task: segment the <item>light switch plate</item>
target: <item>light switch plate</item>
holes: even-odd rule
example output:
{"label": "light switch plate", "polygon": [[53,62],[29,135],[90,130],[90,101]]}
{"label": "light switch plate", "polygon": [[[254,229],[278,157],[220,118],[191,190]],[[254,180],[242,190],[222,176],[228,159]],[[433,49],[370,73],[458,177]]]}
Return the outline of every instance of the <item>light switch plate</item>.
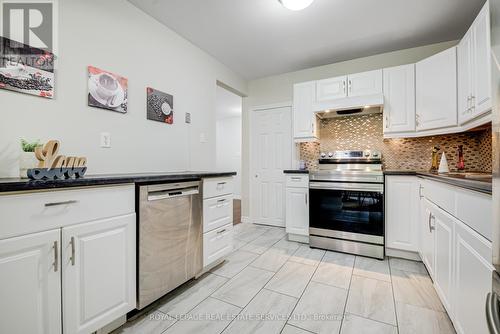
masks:
{"label": "light switch plate", "polygon": [[110,133],[106,132],[102,132],[100,136],[100,146],[103,148],[111,148],[111,137]]}

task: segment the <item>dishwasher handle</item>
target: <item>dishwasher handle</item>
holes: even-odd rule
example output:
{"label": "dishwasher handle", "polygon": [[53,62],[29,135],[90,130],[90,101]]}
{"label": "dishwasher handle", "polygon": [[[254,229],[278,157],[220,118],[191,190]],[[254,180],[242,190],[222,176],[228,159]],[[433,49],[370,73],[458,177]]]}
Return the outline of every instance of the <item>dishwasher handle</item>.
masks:
{"label": "dishwasher handle", "polygon": [[147,200],[150,201],[154,201],[182,197],[194,195],[199,194],[199,187],[189,187],[187,188],[173,189],[158,191],[149,191],[147,195]]}

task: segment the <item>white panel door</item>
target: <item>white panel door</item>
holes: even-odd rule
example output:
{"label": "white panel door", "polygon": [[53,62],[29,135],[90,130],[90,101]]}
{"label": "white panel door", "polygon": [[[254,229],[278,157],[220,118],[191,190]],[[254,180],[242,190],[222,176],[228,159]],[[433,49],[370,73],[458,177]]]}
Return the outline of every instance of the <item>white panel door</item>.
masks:
{"label": "white panel door", "polygon": [[460,42],[457,48],[458,80],[458,115],[459,123],[462,124],[470,120],[472,97],[472,48],[473,28],[471,28]]}
{"label": "white panel door", "polygon": [[104,326],[136,307],[136,261],[135,214],[131,214],[73,226],[62,229],[63,309],[64,334],[88,334]]}
{"label": "white panel door", "polygon": [[61,294],[60,263],[60,229],[1,240],[0,241],[0,333],[17,334],[54,334],[61,333]]}
{"label": "white panel door", "polygon": [[490,23],[489,4],[487,1],[483,8],[473,24],[473,31],[474,35],[473,40],[473,94],[472,99],[473,105],[472,116],[476,117],[492,109],[491,67],[491,53],[490,30]]}
{"label": "white panel door", "polygon": [[393,249],[418,252],[418,225],[419,209],[418,205],[419,199],[419,184],[417,178],[412,176],[386,176],[386,235],[387,241],[386,246]]}
{"label": "white panel door", "polygon": [[452,291],[453,283],[453,263],[454,259],[453,242],[455,219],[436,206],[431,220],[435,235],[435,254],[434,277],[436,288],[446,309],[451,312],[451,308],[453,295]]}
{"label": "white panel door", "polygon": [[308,204],[309,188],[287,188],[286,193],[286,232],[292,234],[307,236],[309,235],[309,202]]}
{"label": "white panel door", "polygon": [[492,254],[491,243],[461,222],[457,222],[455,226],[455,280],[453,292],[454,298],[453,304],[455,324],[458,333],[475,333],[486,334],[490,333],[487,326],[485,314],[485,305],[487,293],[491,292],[492,276],[493,267],[491,263],[491,256]]}
{"label": "white panel door", "polygon": [[457,126],[457,59],[456,46],[421,61],[416,64],[416,125],[417,131]]}
{"label": "white panel door", "polygon": [[252,222],[285,227],[285,175],[282,170],[291,168],[292,155],[291,122],[291,109],[287,107],[252,111],[251,150],[251,192],[250,197]]}
{"label": "white panel door", "polygon": [[342,76],[338,77],[332,78],[316,81],[316,101],[321,102],[343,98],[347,97],[347,76]]}
{"label": "white panel door", "polygon": [[315,115],[312,108],[316,87],[316,82],[306,82],[294,85],[293,102],[293,109],[294,139],[313,139],[315,136]]}
{"label": "white panel door", "polygon": [[406,65],[383,69],[384,101],[384,133],[401,132],[411,132],[415,131],[415,64]]}
{"label": "white panel door", "polygon": [[426,199],[422,199],[421,202],[420,227],[421,245],[421,257],[431,277],[433,277],[434,271],[435,238],[433,233],[432,216],[432,204]]}
{"label": "white panel door", "polygon": [[377,94],[382,94],[383,90],[383,79],[382,70],[375,70],[373,71],[364,72],[360,73],[352,74],[348,76],[348,96],[350,97],[363,96]]}

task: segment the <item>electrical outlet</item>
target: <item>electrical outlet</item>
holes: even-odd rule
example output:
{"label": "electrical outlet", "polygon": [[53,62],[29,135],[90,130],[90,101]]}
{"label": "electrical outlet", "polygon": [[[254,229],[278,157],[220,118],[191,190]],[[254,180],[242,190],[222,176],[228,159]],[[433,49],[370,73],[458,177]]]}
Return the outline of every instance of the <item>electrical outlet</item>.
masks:
{"label": "electrical outlet", "polygon": [[111,148],[111,137],[110,133],[106,132],[102,132],[100,135],[100,146],[103,148]]}

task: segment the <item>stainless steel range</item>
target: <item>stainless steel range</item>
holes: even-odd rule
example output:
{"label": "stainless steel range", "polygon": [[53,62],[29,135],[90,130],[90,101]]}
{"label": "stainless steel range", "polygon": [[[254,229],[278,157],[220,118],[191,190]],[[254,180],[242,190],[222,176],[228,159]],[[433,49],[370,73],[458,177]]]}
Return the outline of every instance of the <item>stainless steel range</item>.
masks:
{"label": "stainless steel range", "polygon": [[384,179],[382,169],[381,153],[377,151],[339,151],[321,154],[319,161],[319,171],[311,173],[309,189],[310,197],[310,227],[309,231],[311,247],[326,249],[383,259],[384,255]]}

